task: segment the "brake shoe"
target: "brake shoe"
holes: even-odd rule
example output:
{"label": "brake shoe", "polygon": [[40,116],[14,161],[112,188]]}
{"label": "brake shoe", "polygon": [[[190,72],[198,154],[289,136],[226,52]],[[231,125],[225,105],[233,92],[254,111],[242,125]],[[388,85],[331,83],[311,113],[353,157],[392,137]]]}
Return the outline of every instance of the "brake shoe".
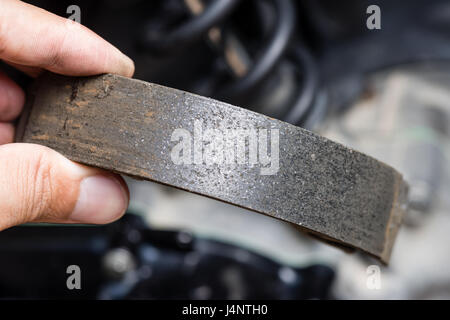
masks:
{"label": "brake shoe", "polygon": [[67,77],[48,73],[39,78],[30,89],[26,107],[17,130],[16,141],[46,145],[74,161],[141,179],[153,181],[219,200],[289,222],[312,234],[347,247],[360,249],[388,263],[394,241],[406,207],[407,187],[399,173],[389,166],[370,157],[296,126],[250,111],[208,98],[154,84],[110,74],[81,78]]}

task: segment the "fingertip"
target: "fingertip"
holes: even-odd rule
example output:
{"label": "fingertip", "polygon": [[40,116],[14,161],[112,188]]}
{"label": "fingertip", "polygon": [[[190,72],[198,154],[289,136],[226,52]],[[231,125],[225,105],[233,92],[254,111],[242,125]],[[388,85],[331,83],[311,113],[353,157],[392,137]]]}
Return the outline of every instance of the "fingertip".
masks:
{"label": "fingertip", "polygon": [[23,107],[25,100],[25,93],[17,84],[4,74],[0,72],[0,121],[10,121],[15,119],[20,113]]}
{"label": "fingertip", "polygon": [[[49,55],[52,59],[44,59],[45,63],[41,67],[50,71],[57,73],[74,76],[86,76],[104,73],[112,73],[127,77],[131,77],[134,73],[135,68],[133,60],[120,51],[119,49],[96,34],[84,26],[78,24],[77,28],[78,32],[71,32],[71,29],[60,28],[58,36],[59,40],[55,41],[60,45],[55,45],[53,53]],[[60,39],[69,39],[64,41]]]}
{"label": "fingertip", "polygon": [[0,123],[0,145],[11,143],[13,142],[14,138],[14,126],[10,123]]}

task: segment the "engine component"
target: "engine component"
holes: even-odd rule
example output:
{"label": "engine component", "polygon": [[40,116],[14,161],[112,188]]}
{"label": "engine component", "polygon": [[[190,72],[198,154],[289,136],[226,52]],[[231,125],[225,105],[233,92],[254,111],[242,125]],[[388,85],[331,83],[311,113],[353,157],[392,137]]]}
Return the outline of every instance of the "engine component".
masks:
{"label": "engine component", "polygon": [[[222,242],[187,236],[186,232],[175,230],[162,231],[149,228],[139,216],[128,212],[122,219],[107,226],[21,226],[0,232],[0,259],[2,263],[0,270],[0,299],[169,299],[328,299],[331,284],[334,278],[334,270],[322,264],[311,263],[300,268],[282,264],[248,250]],[[68,290],[66,284],[68,265],[77,265],[81,271],[81,290]],[[140,239],[135,242],[137,233]]]}

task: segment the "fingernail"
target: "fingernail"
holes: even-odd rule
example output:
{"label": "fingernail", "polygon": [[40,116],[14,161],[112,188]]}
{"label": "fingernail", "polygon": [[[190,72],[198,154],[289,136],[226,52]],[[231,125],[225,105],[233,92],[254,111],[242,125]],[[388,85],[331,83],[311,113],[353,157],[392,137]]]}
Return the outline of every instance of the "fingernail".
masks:
{"label": "fingernail", "polygon": [[133,60],[129,57],[116,48],[117,57],[119,61],[119,63],[115,65],[117,69],[116,72],[121,75],[128,77],[132,77],[134,73],[135,69],[135,66]]}
{"label": "fingernail", "polygon": [[84,178],[81,182],[78,199],[73,212],[69,218],[75,222],[97,224],[102,224],[114,221],[121,217],[124,213],[128,205],[128,194],[121,185],[119,181],[112,177],[101,175],[97,175]]}
{"label": "fingernail", "polygon": [[134,73],[135,69],[134,61],[130,58],[124,54],[122,52],[122,54],[124,58],[124,75],[128,77],[132,77]]}

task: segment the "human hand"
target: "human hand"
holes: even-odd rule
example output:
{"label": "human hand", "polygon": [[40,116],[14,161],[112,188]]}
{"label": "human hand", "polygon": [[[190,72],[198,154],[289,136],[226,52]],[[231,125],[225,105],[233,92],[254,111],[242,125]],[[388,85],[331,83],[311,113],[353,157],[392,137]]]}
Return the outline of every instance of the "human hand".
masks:
{"label": "human hand", "polygon": [[[16,225],[28,222],[83,223],[101,224],[111,222],[121,217],[128,206],[129,196],[127,186],[121,177],[101,170],[87,167],[70,161],[55,151],[40,145],[13,143],[14,128],[11,122],[21,113],[25,98],[22,89],[4,74],[0,72],[0,231]],[[43,69],[64,75],[83,76],[105,73],[114,73],[126,76],[133,76],[135,66],[131,60],[110,44],[88,29],[80,25],[36,7],[16,0],[0,0],[0,59],[32,76],[37,76]]]}

